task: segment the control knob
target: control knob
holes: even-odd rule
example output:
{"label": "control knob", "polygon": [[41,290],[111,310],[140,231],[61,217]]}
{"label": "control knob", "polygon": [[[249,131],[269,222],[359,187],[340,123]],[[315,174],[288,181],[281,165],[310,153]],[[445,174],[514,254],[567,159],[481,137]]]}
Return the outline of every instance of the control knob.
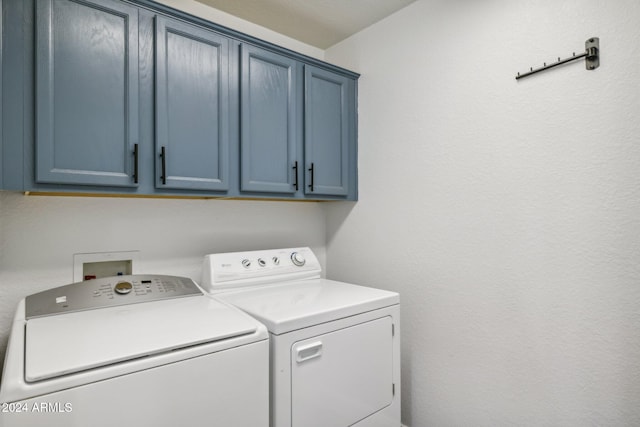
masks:
{"label": "control knob", "polygon": [[291,259],[294,265],[299,267],[303,266],[306,262],[306,260],[303,255],[298,252],[293,252],[291,255]]}
{"label": "control knob", "polygon": [[133,288],[132,284],[129,282],[124,281],[118,283],[114,286],[114,290],[117,294],[121,294],[122,295],[130,293]]}
{"label": "control knob", "polygon": [[243,267],[248,268],[251,266],[251,261],[248,259],[243,259],[241,263]]}

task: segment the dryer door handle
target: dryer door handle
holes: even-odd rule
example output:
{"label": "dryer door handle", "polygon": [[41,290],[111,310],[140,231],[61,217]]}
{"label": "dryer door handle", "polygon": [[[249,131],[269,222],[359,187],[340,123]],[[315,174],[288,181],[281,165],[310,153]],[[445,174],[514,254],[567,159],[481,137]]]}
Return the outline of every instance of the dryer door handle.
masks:
{"label": "dryer door handle", "polygon": [[309,360],[322,356],[322,348],[323,344],[321,341],[317,341],[298,347],[296,350],[296,359],[297,363],[302,363]]}

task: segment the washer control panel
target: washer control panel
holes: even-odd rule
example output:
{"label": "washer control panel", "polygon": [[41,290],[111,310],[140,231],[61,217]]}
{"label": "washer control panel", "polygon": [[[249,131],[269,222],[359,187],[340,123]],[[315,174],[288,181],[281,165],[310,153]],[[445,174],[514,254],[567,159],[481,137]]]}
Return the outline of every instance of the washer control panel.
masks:
{"label": "washer control panel", "polygon": [[27,296],[25,302],[26,310],[25,314],[26,319],[43,316],[100,308],[196,295],[202,295],[202,292],[191,279],[182,277],[161,275],[129,275],[103,278],[74,283]]}
{"label": "washer control panel", "polygon": [[231,288],[309,278],[320,277],[321,269],[320,263],[314,253],[307,247],[295,248],[212,254],[205,256],[203,268],[203,278],[201,284],[206,291],[211,292]]}

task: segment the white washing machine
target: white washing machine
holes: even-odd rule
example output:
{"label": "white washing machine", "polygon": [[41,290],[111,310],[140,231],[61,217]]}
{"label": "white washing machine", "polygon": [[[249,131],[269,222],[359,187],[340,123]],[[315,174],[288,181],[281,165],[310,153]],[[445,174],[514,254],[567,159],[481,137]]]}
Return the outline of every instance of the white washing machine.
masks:
{"label": "white washing machine", "polygon": [[10,335],[0,390],[0,425],[6,427],[23,426],[96,427],[220,426],[267,427],[269,422],[268,334],[264,326],[238,309],[205,295],[190,279],[170,276],[134,275],[93,280],[64,286],[29,296],[19,303]]}
{"label": "white washing machine", "polygon": [[310,248],[289,249],[216,254],[205,256],[202,285],[205,290],[243,310],[267,326],[270,334],[271,392],[271,427],[400,427],[400,307],[397,293],[334,281],[321,278],[321,266]]}

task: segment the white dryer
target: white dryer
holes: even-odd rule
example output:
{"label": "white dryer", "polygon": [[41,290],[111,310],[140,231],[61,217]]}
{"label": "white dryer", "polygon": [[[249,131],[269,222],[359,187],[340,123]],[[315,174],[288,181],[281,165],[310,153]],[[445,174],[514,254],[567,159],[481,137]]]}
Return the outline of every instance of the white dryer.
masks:
{"label": "white dryer", "polygon": [[19,303],[10,335],[0,390],[0,426],[115,427],[236,426],[251,427],[268,427],[268,334],[264,326],[238,309],[205,295],[190,279],[170,276],[135,275],[98,279],[64,286],[29,296]]}
{"label": "white dryer", "polygon": [[321,266],[310,248],[283,249],[206,255],[204,263],[202,286],[205,290],[243,310],[267,326],[270,334],[271,392],[271,427],[400,427],[400,309],[398,293],[329,280],[321,279]]}

